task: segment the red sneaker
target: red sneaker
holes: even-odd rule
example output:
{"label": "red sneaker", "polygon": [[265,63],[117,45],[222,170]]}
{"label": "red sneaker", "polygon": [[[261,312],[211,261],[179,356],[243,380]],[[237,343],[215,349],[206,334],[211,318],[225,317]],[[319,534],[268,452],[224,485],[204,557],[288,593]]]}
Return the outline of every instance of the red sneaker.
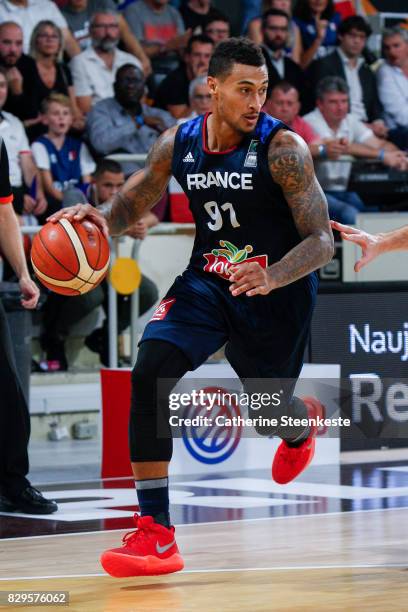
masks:
{"label": "red sneaker", "polygon": [[[283,439],[276,452],[272,466],[272,478],[279,484],[286,484],[294,479],[309,466],[312,460],[315,452],[315,438],[318,428],[312,425],[309,437],[298,447],[289,446]],[[320,417],[324,418],[325,411],[323,406],[317,399],[310,397],[301,398],[306,405],[308,410],[308,418]]]}
{"label": "red sneaker", "polygon": [[107,573],[114,577],[124,577],[154,575],[171,573],[183,569],[184,563],[177,546],[174,535],[175,531],[174,527],[167,528],[155,522],[152,516],[140,516],[135,514],[134,518],[137,530],[124,534],[122,547],[108,550],[103,553],[100,559],[102,566]]}

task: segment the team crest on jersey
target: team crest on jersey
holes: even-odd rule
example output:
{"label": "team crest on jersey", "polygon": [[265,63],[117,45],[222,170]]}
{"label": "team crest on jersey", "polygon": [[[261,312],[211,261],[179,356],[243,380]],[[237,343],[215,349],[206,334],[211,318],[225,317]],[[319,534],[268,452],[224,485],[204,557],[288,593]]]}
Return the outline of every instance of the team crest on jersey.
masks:
{"label": "team crest on jersey", "polygon": [[254,251],[252,245],[247,245],[242,249],[240,249],[227,240],[220,240],[219,243],[222,248],[218,249],[214,249],[209,253],[202,254],[207,262],[204,267],[204,271],[217,274],[227,280],[231,273],[230,270],[231,267],[245,263],[257,262],[264,268],[266,268],[268,264],[268,258],[266,254],[252,257],[247,256]]}
{"label": "team crest on jersey", "polygon": [[257,167],[257,149],[259,142],[258,140],[251,140],[251,142],[249,146],[244,164],[244,167],[250,167],[254,168]]}
{"label": "team crest on jersey", "polygon": [[154,312],[150,321],[156,321],[163,320],[172,306],[176,301],[176,298],[169,298],[162,300],[159,305]]}

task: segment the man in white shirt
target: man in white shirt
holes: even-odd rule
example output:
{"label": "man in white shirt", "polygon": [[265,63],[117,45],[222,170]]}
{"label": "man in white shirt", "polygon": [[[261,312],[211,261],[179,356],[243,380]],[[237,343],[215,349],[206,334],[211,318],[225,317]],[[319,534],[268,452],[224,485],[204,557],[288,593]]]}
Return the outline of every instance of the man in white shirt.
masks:
{"label": "man in white shirt", "polygon": [[408,149],[408,31],[398,28],[393,28],[384,32],[383,37],[383,49],[387,61],[378,69],[377,78],[380,98],[384,108],[385,120],[390,129],[389,137],[398,147]]}
{"label": "man in white shirt", "polygon": [[376,136],[384,139],[387,135],[387,129],[382,118],[383,110],[378,96],[376,78],[374,73],[366,62],[363,52],[372,29],[362,16],[354,15],[343,20],[338,27],[338,47],[334,52],[313,62],[310,68],[310,76],[313,90],[321,79],[327,76],[337,76],[343,78],[349,86],[350,100],[350,111],[359,119],[368,124]]}
{"label": "man in white shirt", "polygon": [[93,14],[90,24],[90,30],[92,42],[92,48],[86,50],[71,60],[70,64],[79,108],[84,113],[88,113],[93,105],[100,100],[113,96],[113,85],[117,69],[123,65],[130,63],[142,69],[141,63],[136,57],[117,48],[119,40],[119,29],[118,16],[112,11],[100,11]]}
{"label": "man in white shirt", "polygon": [[65,44],[65,49],[70,57],[72,57],[80,52],[80,48],[69,30],[66,20],[55,3],[50,0],[0,0],[0,22],[14,22],[21,26],[24,36],[24,53],[29,53],[29,48],[31,35],[34,28],[41,20],[49,20],[55,23],[62,31]]}
{"label": "man in white shirt", "polygon": [[27,213],[40,214],[45,211],[47,204],[39,179],[38,171],[32,157],[27,137],[22,123],[15,115],[1,110],[7,98],[8,90],[7,73],[5,69],[0,66],[0,136],[7,147],[9,162],[9,176],[14,198],[13,205],[15,210],[18,214]]}
{"label": "man in white shirt", "polygon": [[[317,90],[317,108],[303,117],[322,139],[319,158],[316,162],[316,175],[327,197],[331,218],[346,224],[354,224],[358,211],[368,211],[357,193],[348,191],[348,185],[351,169],[351,162],[338,160],[345,155],[378,160],[388,166],[402,170],[406,170],[408,166],[405,153],[399,150],[391,143],[378,139],[371,129],[349,112],[349,90],[346,82],[339,77],[326,77],[319,82]],[[330,160],[327,161],[328,154],[326,143],[331,142],[330,153]]]}

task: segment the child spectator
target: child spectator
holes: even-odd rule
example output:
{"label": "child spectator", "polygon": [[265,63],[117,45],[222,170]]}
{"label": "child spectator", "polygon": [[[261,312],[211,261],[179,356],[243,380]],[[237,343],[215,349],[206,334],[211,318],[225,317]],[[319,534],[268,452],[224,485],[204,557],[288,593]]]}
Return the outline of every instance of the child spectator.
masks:
{"label": "child spectator", "polygon": [[[86,185],[91,181],[90,176],[96,166],[87,147],[81,140],[67,135],[73,121],[73,116],[69,98],[60,94],[52,94],[42,102],[42,121],[47,127],[47,133],[36,140],[32,145],[32,151],[36,164],[40,171],[42,185],[48,201],[46,216],[65,206],[84,200],[81,190],[86,189]],[[40,222],[44,220],[40,218]]]}

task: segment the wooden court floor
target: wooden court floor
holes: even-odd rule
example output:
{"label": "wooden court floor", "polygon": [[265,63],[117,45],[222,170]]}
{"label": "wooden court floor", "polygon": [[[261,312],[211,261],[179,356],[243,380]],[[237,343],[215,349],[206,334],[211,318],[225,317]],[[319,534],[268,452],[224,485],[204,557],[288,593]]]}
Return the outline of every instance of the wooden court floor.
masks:
{"label": "wooden court floor", "polygon": [[225,522],[181,526],[177,528],[177,540],[186,564],[184,572],[163,577],[116,579],[104,575],[98,561],[100,553],[106,548],[118,545],[124,531],[116,531],[2,540],[0,544],[0,591],[49,590],[54,591],[65,590],[70,592],[70,607],[46,606],[47,610],[67,609],[80,612],[167,611],[210,610],[216,612],[230,611],[287,610],[327,611],[334,610],[401,611],[408,610],[408,509],[394,509],[283,518]]}

